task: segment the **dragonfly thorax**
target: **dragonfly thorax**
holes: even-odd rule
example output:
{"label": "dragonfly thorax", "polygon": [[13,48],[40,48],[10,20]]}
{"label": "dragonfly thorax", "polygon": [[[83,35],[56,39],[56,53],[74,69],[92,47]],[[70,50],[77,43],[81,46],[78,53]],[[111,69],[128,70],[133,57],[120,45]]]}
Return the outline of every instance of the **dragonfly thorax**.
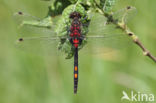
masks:
{"label": "dragonfly thorax", "polygon": [[70,28],[70,32],[69,37],[70,35],[70,41],[74,46],[76,49],[81,43],[82,39],[80,38],[82,38],[81,31],[81,23],[80,19],[81,17],[80,13],[76,12],[72,12],[74,13],[71,13],[70,17],[72,20],[71,27]]}

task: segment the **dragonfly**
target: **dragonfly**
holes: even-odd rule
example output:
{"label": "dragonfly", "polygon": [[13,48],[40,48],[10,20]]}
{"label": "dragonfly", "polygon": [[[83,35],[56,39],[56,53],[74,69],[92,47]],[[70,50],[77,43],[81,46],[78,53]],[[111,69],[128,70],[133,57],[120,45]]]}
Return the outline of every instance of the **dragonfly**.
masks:
{"label": "dragonfly", "polygon": [[[78,57],[79,51],[88,52],[86,53],[91,52],[96,54],[101,52],[102,53],[109,52],[109,50],[107,49],[101,49],[105,47],[114,48],[119,48],[127,46],[126,43],[130,43],[127,41],[130,41],[128,37],[120,30],[118,30],[116,26],[112,24],[107,24],[107,19],[102,15],[95,13],[92,15],[91,20],[88,24],[84,24],[80,21],[83,19],[81,14],[77,11],[74,11],[70,13],[69,18],[71,20],[71,24],[67,28],[67,36],[63,37],[58,36],[54,30],[56,26],[56,23],[52,24],[52,29],[46,28],[41,28],[39,27],[37,28],[33,26],[27,26],[30,30],[26,31],[26,35],[19,35],[23,37],[21,37],[17,40],[16,45],[16,46],[20,48],[29,49],[31,53],[34,49],[38,51],[34,53],[40,52],[39,51],[38,47],[42,47],[44,43],[44,48],[48,48],[47,41],[50,45],[49,49],[50,48],[52,48],[52,44],[56,48],[60,49],[62,45],[67,45],[63,47],[65,47],[65,51],[62,52],[68,53],[67,59],[74,58],[74,91],[75,95],[77,93],[78,85],[78,69],[79,71],[78,63]],[[133,7],[127,7],[125,8],[120,10],[112,14],[115,19],[119,21],[123,21],[124,20],[127,24],[127,22],[131,16],[135,16],[133,12],[136,12],[136,9]],[[29,14],[21,12],[19,12],[15,15],[21,18],[22,17],[26,18],[29,17],[34,20],[40,21],[41,19],[31,16]],[[32,30],[35,31],[45,34],[47,32],[48,36],[41,36],[38,34],[33,37],[28,35],[27,33],[32,32]],[[87,35],[83,34],[82,30],[85,25],[88,29]],[[92,50],[88,49],[88,48],[92,46],[94,47]],[[60,17],[56,17],[56,22],[59,18]],[[59,45],[57,48],[55,43]],[[65,44],[65,41],[69,41],[67,42]],[[53,19],[54,21],[55,23],[55,19]]]}

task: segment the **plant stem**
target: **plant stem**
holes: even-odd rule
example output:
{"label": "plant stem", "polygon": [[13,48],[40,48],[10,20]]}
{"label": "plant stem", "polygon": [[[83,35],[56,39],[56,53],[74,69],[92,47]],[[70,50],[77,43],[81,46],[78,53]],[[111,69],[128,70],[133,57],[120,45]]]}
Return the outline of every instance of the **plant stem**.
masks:
{"label": "plant stem", "polygon": [[155,62],[156,62],[156,57],[153,56],[148,49],[145,48],[145,47],[139,39],[128,27],[124,22],[118,23],[120,22],[115,22],[117,21],[113,19],[112,15],[108,14],[104,14],[104,15],[108,20],[108,21],[112,23],[118,27],[119,27],[119,29],[123,30],[127,36],[128,34],[129,38],[130,36],[131,38],[135,44],[141,48],[143,52],[144,56],[147,56]]}

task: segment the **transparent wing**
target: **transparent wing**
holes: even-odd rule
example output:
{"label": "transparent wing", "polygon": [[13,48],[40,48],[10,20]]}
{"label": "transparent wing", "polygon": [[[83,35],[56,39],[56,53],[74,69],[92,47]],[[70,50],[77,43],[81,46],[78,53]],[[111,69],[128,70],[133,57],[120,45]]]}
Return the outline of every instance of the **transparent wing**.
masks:
{"label": "transparent wing", "polygon": [[15,42],[15,47],[16,47],[21,50],[27,53],[39,54],[40,55],[47,54],[45,55],[49,54],[53,54],[57,52],[58,40],[60,40],[56,37],[34,37],[28,38],[30,37],[24,37],[26,38],[21,38]]}
{"label": "transparent wing", "polygon": [[95,54],[100,53],[106,53],[114,51],[112,50],[118,51],[124,48],[126,48],[130,45],[131,45],[132,42],[131,41],[126,35],[122,35],[124,36],[115,34],[111,36],[104,35],[106,36],[101,37],[103,36],[98,36],[90,37],[92,36],[87,37],[87,42],[83,49],[86,52]]}
{"label": "transparent wing", "polygon": [[20,49],[27,52],[28,53],[42,54],[45,53],[47,54],[52,53],[55,51],[56,51],[58,43],[59,37],[56,36],[55,29],[55,24],[58,18],[55,18],[47,17],[43,19],[40,19],[36,17],[30,15],[26,13],[20,12],[18,12],[14,14],[14,17],[18,27],[17,30],[18,34],[17,35],[17,41],[15,42],[15,46]]}
{"label": "transparent wing", "polygon": [[50,35],[54,35],[54,31],[56,26],[57,20],[59,20],[60,16],[56,16],[54,17],[48,16],[42,19],[38,18],[27,13],[22,12],[18,12],[14,14],[14,18],[18,28],[17,27],[18,31],[23,31],[21,30],[26,31],[32,31],[36,32],[36,31],[40,33],[41,35],[41,33],[45,35],[50,34]]}
{"label": "transparent wing", "polygon": [[83,49],[82,47],[82,52],[85,51],[83,52],[88,52],[88,53],[90,52],[94,54],[101,53],[107,53],[114,50],[119,50],[123,48],[128,47],[129,44],[130,46],[132,42],[131,42],[130,38],[126,35],[125,35],[123,31],[117,28],[115,25],[111,24],[106,24],[107,19],[102,15],[96,14],[94,14],[93,18],[92,16],[91,22],[89,27],[89,31],[86,37],[86,40],[87,42]]}
{"label": "transparent wing", "polygon": [[120,10],[114,13],[113,16],[114,19],[120,21],[118,22],[123,22],[127,24],[132,18],[136,16],[137,12],[136,8],[131,6],[127,6],[127,7]]}

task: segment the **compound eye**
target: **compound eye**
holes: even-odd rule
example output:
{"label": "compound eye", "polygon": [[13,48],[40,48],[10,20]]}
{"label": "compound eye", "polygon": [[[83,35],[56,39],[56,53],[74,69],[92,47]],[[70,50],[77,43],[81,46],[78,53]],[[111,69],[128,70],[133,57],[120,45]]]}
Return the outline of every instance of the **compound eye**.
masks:
{"label": "compound eye", "polygon": [[78,17],[81,18],[81,15],[79,14],[78,13]]}
{"label": "compound eye", "polygon": [[71,13],[70,18],[74,18],[74,17]]}
{"label": "compound eye", "polygon": [[75,14],[71,13],[70,16],[70,17],[72,20],[75,16]]}

